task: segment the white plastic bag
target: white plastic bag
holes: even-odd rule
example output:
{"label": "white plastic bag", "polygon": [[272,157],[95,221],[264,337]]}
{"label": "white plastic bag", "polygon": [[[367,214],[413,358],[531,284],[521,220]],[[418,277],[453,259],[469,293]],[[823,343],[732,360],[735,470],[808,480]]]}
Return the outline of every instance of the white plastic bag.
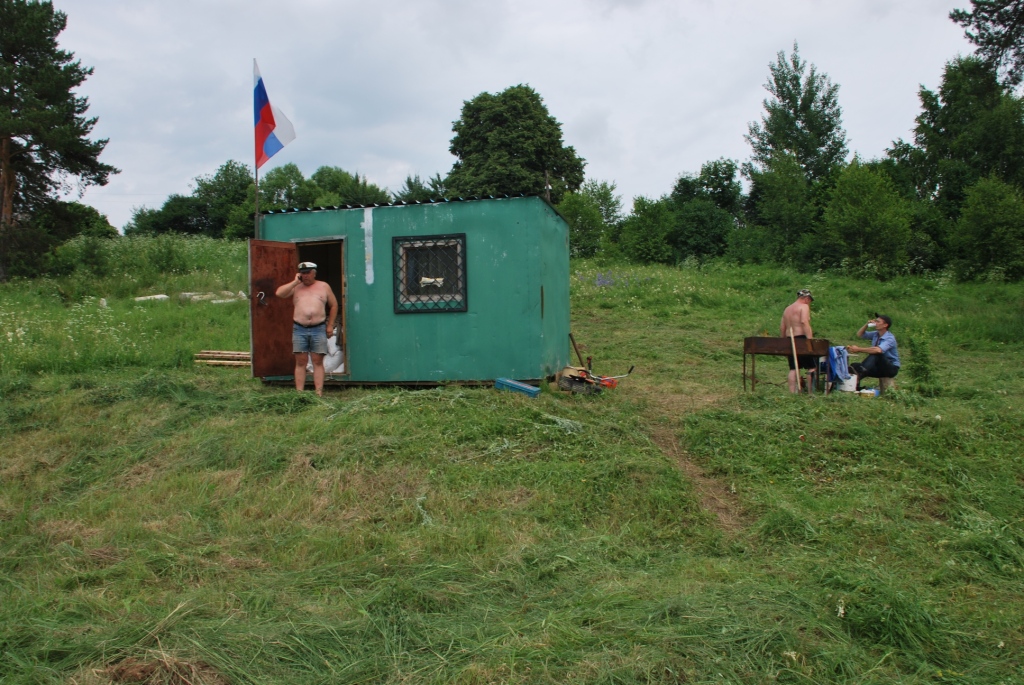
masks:
{"label": "white plastic bag", "polygon": [[[342,349],[339,347],[336,334],[329,337],[327,342],[328,352],[324,358],[325,373],[343,373],[344,369]],[[307,355],[306,371],[311,374],[314,370],[311,355]]]}
{"label": "white plastic bag", "polygon": [[330,373],[339,373],[343,372],[343,356],[342,349],[339,347],[336,335],[332,335],[328,340],[328,353],[324,359],[325,372]]}

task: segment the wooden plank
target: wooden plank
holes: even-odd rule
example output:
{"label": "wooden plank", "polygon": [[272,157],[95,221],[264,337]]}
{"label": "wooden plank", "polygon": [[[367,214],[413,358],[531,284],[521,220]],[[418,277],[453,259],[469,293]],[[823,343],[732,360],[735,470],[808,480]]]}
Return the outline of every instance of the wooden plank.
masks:
{"label": "wooden plank", "polygon": [[[773,337],[746,337],[744,341],[744,354],[760,354],[776,356],[792,356],[792,345],[789,338]],[[796,339],[795,342],[798,355],[827,356],[830,341],[826,339]]]}
{"label": "wooden plank", "polygon": [[250,359],[250,355],[247,353],[221,353],[217,354],[201,353],[196,353],[193,358],[200,359],[233,359],[246,361]]}
{"label": "wooden plank", "polygon": [[214,360],[196,359],[194,363],[213,366],[249,367],[251,363],[247,361],[231,360]]}

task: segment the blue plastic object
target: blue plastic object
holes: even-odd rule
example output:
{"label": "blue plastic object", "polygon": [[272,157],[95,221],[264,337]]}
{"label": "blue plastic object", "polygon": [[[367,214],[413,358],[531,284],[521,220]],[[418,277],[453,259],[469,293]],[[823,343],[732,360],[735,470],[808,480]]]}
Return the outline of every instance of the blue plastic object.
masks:
{"label": "blue plastic object", "polygon": [[500,378],[495,381],[495,388],[505,390],[517,392],[524,394],[532,398],[536,398],[540,393],[540,388],[535,387],[525,383],[506,378]]}

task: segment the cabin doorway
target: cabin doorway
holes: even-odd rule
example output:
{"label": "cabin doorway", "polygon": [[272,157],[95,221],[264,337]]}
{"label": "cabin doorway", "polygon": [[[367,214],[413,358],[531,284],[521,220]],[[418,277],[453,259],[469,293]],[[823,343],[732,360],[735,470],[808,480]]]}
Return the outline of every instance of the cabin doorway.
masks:
{"label": "cabin doorway", "polygon": [[339,371],[328,374],[328,377],[348,375],[348,360],[346,338],[346,322],[344,258],[344,240],[334,240],[297,243],[299,262],[312,262],[317,264],[317,279],[328,283],[337,299],[339,306],[337,320],[338,337],[337,344],[342,351],[343,365]]}
{"label": "cabin doorway", "polygon": [[292,303],[288,300],[275,298],[276,288],[294,279],[298,262],[309,261],[317,263],[317,279],[329,283],[340,305],[336,324],[339,332],[337,343],[342,350],[343,367],[327,376],[341,378],[349,375],[347,340],[346,293],[344,266],[344,239],[288,242],[257,240],[249,240],[249,267],[251,302],[250,312],[252,376],[280,380],[293,377],[294,361],[291,345]]}

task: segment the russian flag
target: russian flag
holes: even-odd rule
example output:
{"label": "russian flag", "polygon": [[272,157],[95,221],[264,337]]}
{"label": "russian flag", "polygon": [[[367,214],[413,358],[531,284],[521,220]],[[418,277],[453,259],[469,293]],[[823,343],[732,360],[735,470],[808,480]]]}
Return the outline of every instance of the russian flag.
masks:
{"label": "russian flag", "polygon": [[255,130],[255,157],[257,169],[296,137],[294,127],[281,111],[271,104],[255,59],[254,60],[254,108]]}

